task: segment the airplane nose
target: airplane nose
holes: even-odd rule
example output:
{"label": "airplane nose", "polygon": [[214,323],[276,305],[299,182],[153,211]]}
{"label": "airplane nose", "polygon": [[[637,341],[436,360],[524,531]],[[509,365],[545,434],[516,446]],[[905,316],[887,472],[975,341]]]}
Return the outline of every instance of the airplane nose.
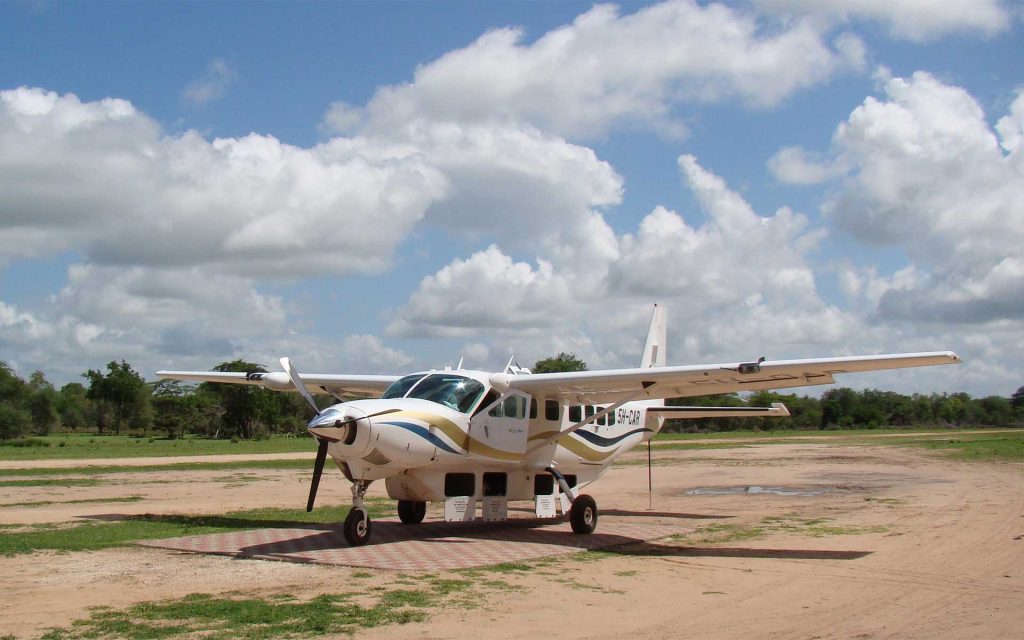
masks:
{"label": "airplane nose", "polygon": [[367,414],[363,411],[354,407],[332,407],[325,410],[315,417],[307,424],[307,428],[316,436],[330,441],[350,444],[355,441],[355,437],[361,420],[366,420]]}

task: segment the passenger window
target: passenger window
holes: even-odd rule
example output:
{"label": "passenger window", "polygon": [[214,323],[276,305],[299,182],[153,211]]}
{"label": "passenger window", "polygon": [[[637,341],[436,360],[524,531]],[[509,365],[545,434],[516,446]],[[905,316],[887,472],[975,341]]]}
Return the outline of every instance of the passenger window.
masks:
{"label": "passenger window", "polygon": [[616,423],[616,413],[617,412],[613,411],[607,415],[608,421],[608,425],[613,427]]}
{"label": "passenger window", "polygon": [[594,416],[595,414],[595,407],[593,406],[588,405],[586,406],[585,407],[585,413],[586,417],[588,420]]}
{"label": "passenger window", "polygon": [[554,400],[547,400],[545,403],[545,419],[548,421],[559,421],[561,417],[561,406],[559,402]]}
{"label": "passenger window", "polygon": [[532,420],[536,419],[538,414],[538,410],[537,403],[536,399],[531,399],[530,405],[530,409],[529,418]]}
{"label": "passenger window", "polygon": [[575,424],[581,422],[582,418],[582,407],[579,405],[573,405],[569,407],[569,421]]}
{"label": "passenger window", "polygon": [[597,420],[597,424],[601,426],[605,426],[607,423],[607,414],[600,416]]}
{"label": "passenger window", "polygon": [[509,396],[503,401],[492,408],[488,414],[489,416],[495,417],[523,418],[526,414],[526,406],[525,399],[519,396]]}

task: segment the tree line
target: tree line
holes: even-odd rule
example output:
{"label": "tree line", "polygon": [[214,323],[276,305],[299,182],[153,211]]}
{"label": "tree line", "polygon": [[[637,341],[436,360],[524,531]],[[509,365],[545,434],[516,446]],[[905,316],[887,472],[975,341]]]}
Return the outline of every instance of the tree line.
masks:
{"label": "tree line", "polygon": [[[297,394],[271,392],[257,386],[202,383],[195,385],[169,380],[148,382],[126,362],[109,361],[105,371],[91,369],[82,374],[83,382],[70,382],[57,390],[40,371],[32,373],[27,382],[16,375],[5,362],[0,362],[0,440],[13,440],[23,436],[62,433],[130,434],[145,436],[159,435],[173,439],[189,434],[214,438],[252,439],[287,433],[300,434],[309,416],[309,408]],[[259,364],[236,360],[216,365],[215,371],[267,371]]]}
{"label": "tree line", "polygon": [[1020,388],[1009,398],[994,395],[976,399],[966,393],[903,394],[875,389],[857,390],[841,387],[827,390],[818,398],[765,391],[756,392],[745,398],[732,394],[673,399],[667,404],[699,406],[769,406],[777,402],[784,403],[791,415],[787,417],[741,418],[711,418],[688,420],[670,420],[663,430],[681,432],[746,430],[813,430],[897,428],[964,428],[1024,426],[1024,387]]}
{"label": "tree line", "polygon": [[[127,434],[179,438],[187,434],[211,438],[252,439],[277,434],[303,434],[310,410],[298,394],[272,392],[257,386],[203,383],[197,385],[167,380],[149,383],[124,360],[108,362],[105,371],[91,369],[82,374],[83,382],[73,382],[56,389],[40,370],[32,373],[26,381],[0,360],[0,442],[26,436],[65,433]],[[741,429],[834,429],[900,427],[957,427],[1024,426],[1024,386],[1010,397],[992,396],[973,398],[968,393],[909,395],[871,389],[857,391],[847,388],[830,388],[819,398],[763,391],[745,397],[729,394],[668,400],[669,404],[705,406],[769,406],[776,401],[784,403],[792,415],[784,418],[714,418],[668,421],[665,431],[717,431]],[[535,363],[534,373],[587,370],[586,364],[572,353],[562,353]],[[268,371],[259,364],[237,360],[217,364],[215,371]],[[336,402],[332,397],[316,398],[324,406]]]}

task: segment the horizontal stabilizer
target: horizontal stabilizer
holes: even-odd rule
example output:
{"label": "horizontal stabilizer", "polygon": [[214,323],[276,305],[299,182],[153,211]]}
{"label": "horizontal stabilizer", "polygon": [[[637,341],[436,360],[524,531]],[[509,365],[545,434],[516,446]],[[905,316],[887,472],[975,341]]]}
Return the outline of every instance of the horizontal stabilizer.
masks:
{"label": "horizontal stabilizer", "polygon": [[718,407],[696,406],[676,406],[652,407],[647,409],[648,413],[666,418],[681,419],[713,418],[724,417],[785,417],[791,415],[783,403],[772,403],[771,407]]}

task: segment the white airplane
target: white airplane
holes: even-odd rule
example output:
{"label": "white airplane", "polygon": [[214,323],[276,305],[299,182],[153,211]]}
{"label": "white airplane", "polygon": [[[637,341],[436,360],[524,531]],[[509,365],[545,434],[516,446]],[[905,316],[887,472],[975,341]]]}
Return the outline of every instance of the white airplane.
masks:
{"label": "white airplane", "polygon": [[[665,366],[667,318],[664,308],[655,306],[640,366],[628,369],[532,374],[509,363],[504,372],[493,373],[459,368],[420,372],[402,376],[297,373],[287,358],[280,358],[284,372],[254,373],[159,371],[158,377],[182,380],[257,385],[276,391],[298,391],[318,413],[306,426],[319,443],[307,506],[311,511],[326,458],[329,454],[352,485],[352,507],[342,527],[348,543],[355,546],[368,542],[372,525],[363,499],[371,482],[383,479],[403,523],[416,524],[424,520],[427,502],[444,501],[446,520],[475,520],[478,501],[483,520],[505,520],[509,500],[533,500],[538,517],[557,517],[556,509],[568,514],[574,533],[593,533],[599,516],[594,498],[579,491],[600,477],[617,457],[658,433],[667,417],[789,416],[784,406],[738,408],[665,406],[663,399],[735,392],[788,388],[834,383],[834,374],[957,363],[961,359],[951,351],[795,360],[744,362],[690,366]],[[318,410],[312,393],[361,397]]]}

